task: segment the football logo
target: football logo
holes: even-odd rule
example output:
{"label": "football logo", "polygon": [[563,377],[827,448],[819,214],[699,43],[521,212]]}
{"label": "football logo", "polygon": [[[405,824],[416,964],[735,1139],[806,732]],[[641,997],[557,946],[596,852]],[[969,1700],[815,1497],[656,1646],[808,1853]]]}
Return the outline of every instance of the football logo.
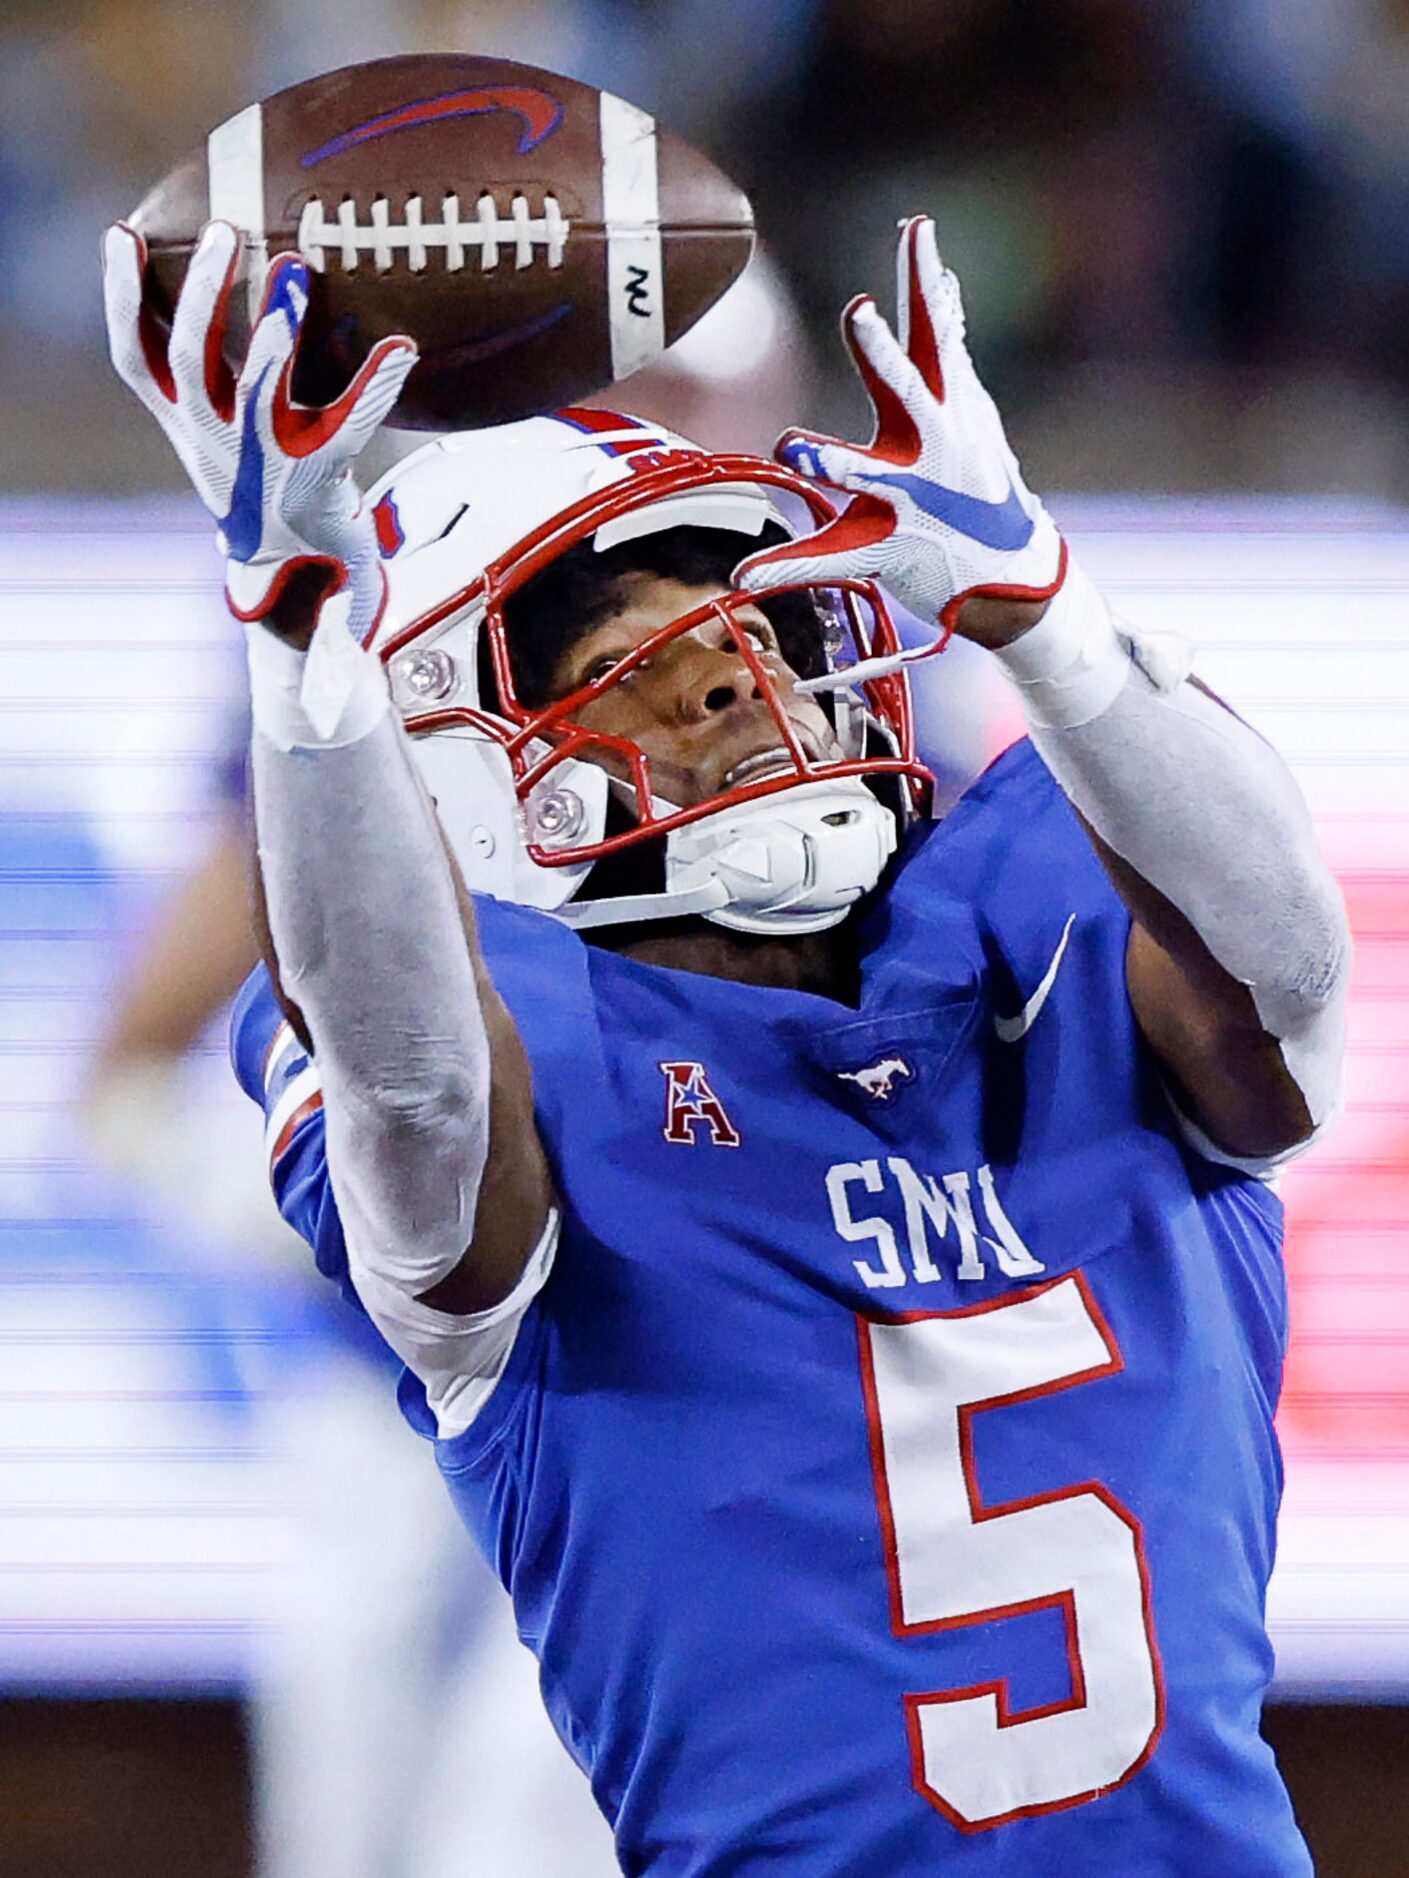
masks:
{"label": "football logo", "polygon": [[901,1084],[914,1079],[914,1072],[908,1063],[898,1056],[887,1056],[856,1072],[837,1071],[839,1079],[856,1084],[870,1100],[877,1102],[889,1102]]}
{"label": "football logo", "polygon": [[563,106],[541,89],[519,86],[490,86],[458,91],[406,104],[360,123],[301,157],[301,167],[312,168],[329,158],[378,139],[433,122],[505,110],[519,116],[521,125],[517,154],[526,155],[552,135],[563,119]]}
{"label": "football logo", "polygon": [[741,1138],[708,1080],[703,1065],[697,1062],[662,1062],[659,1066],[667,1080],[664,1134],[667,1141],[679,1145],[697,1145],[696,1128],[705,1127],[711,1144],[730,1148],[741,1146]]}

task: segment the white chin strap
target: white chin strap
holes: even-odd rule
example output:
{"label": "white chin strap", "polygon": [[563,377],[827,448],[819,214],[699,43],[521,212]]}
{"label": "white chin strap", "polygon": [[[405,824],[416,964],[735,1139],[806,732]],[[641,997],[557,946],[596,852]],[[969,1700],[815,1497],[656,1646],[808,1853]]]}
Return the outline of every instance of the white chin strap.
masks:
{"label": "white chin strap", "polygon": [[896,844],[896,821],[858,777],[806,784],[720,811],[671,832],[666,841],[666,889],[662,893],[570,902],[555,915],[577,929],[654,919],[701,916],[729,929],[761,935],[804,935],[833,927],[877,881]]}

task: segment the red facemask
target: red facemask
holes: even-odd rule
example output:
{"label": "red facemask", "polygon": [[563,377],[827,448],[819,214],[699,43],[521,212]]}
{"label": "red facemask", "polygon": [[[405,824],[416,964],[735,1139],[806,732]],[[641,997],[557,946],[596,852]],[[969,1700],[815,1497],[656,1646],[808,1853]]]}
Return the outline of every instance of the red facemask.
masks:
{"label": "red facemask", "polygon": [[[812,783],[850,777],[894,777],[907,810],[927,813],[933,777],[916,756],[908,682],[903,669],[886,669],[849,687],[832,677],[800,685],[840,694],[837,731],[855,747],[840,759],[809,756],[788,713],[774,676],[734,614],[784,594],[811,593],[834,623],[828,661],[839,653],[844,664],[896,666],[905,653],[884,602],[873,582],[851,581],[820,589],[803,583],[781,584],[759,593],[728,592],[675,618],[621,656],[608,673],[543,707],[529,709],[519,697],[504,610],[506,602],[555,559],[612,522],[673,496],[718,485],[761,484],[798,498],[818,525],[832,518],[831,507],[816,489],[792,471],[752,456],[678,452],[622,483],[588,497],[523,538],[474,581],[395,635],[381,651],[388,662],[471,606],[484,605],[482,626],[497,695],[497,710],[457,705],[409,712],[405,727],[413,737],[456,726],[472,727],[505,748],[520,803],[550,787],[554,771],[570,760],[595,762],[615,778],[633,824],[625,831],[578,843],[564,827],[548,847],[529,836],[527,855],[541,867],[583,865],[731,806]],[[724,789],[686,808],[670,808],[653,786],[649,759],[635,742],[583,726],[577,715],[672,642],[717,620],[767,706],[790,761],[759,780]]]}

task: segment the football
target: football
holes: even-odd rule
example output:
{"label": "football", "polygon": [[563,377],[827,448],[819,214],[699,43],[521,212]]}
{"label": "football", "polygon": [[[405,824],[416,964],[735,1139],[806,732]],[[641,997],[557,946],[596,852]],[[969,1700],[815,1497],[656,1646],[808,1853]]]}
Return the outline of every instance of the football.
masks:
{"label": "football", "polygon": [[293,382],[296,398],[325,404],[345,386],[373,343],[394,332],[411,335],[422,354],[390,421],[430,431],[506,422],[566,404],[630,375],[688,330],[741,272],[753,248],[749,200],[706,158],[631,104],[583,83],[500,59],[446,54],[388,58],[321,75],[238,112],[150,192],[129,220],[148,243],[149,280],[159,312],[172,309],[200,228],[213,217],[233,222],[245,238],[226,342],[232,364],[239,366],[272,256],[297,249],[310,264],[311,304]]}

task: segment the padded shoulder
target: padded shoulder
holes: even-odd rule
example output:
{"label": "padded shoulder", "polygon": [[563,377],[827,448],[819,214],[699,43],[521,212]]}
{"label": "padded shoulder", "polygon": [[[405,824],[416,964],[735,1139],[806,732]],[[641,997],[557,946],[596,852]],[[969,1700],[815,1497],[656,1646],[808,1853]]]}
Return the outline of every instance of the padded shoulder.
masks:
{"label": "padded shoulder", "polygon": [[951,902],[969,908],[991,963],[1000,956],[1022,977],[1030,967],[1051,957],[1053,939],[1074,915],[1086,937],[1099,930],[1123,953],[1130,918],[1096,855],[1077,814],[1029,741],[1024,738],[1004,752],[971,787],[948,816],[913,835],[888,883],[887,897],[899,904]]}

